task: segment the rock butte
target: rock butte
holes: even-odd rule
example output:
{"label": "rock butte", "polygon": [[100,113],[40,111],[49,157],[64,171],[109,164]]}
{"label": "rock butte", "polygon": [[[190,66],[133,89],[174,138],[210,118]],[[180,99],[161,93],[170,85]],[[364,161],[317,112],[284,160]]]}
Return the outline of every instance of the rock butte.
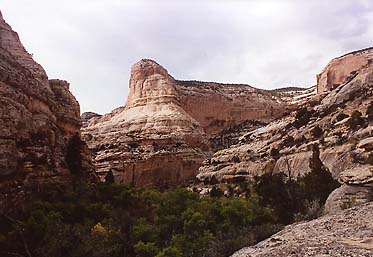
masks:
{"label": "rock butte", "polygon": [[[71,177],[65,158],[68,144],[72,136],[80,130],[81,125],[79,104],[69,90],[68,82],[61,80],[49,80],[43,68],[33,60],[31,55],[24,48],[18,36],[5,21],[0,13],[0,136],[0,201],[1,209],[16,204],[24,198],[26,192],[39,189],[44,183],[51,183],[65,181]],[[82,149],[83,166],[86,171],[93,171],[88,154]]]}
{"label": "rock butte", "polygon": [[93,118],[83,129],[83,133],[90,148],[94,153],[97,172],[102,178],[110,169],[119,183],[135,183],[139,185],[180,183],[194,178],[203,160],[211,154],[211,148],[208,138],[233,125],[248,120],[256,120],[268,122],[284,114],[295,103],[290,103],[288,98],[278,93],[257,89],[247,85],[239,84],[222,84],[210,82],[188,81],[175,80],[163,67],[154,61],[145,59],[131,66],[130,93],[125,107],[118,108],[111,113],[98,118]]}

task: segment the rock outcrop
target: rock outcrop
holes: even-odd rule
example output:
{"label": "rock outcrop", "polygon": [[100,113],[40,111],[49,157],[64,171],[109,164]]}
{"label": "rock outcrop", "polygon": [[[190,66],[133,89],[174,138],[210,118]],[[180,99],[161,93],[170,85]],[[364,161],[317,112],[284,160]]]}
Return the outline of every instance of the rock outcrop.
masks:
{"label": "rock outcrop", "polygon": [[373,47],[370,48],[368,48],[350,53],[334,59],[325,67],[321,73],[317,75],[317,92],[320,93],[326,92],[348,82],[354,78],[358,74],[360,70],[367,66],[372,64],[373,60]]}
{"label": "rock outcrop", "polygon": [[332,215],[328,215],[311,221],[302,223],[289,225],[284,229],[276,234],[252,247],[244,248],[232,255],[234,257],[266,257],[305,256],[331,256],[335,257],[350,256],[371,256],[373,249],[373,202],[366,204],[343,211]]}
{"label": "rock outcrop", "polygon": [[[202,187],[210,187],[209,184],[213,185],[238,182],[252,179],[254,176],[266,173],[276,173],[283,172],[294,177],[310,172],[309,163],[311,152],[311,148],[316,142],[320,147],[321,152],[320,158],[329,169],[335,178],[339,178],[341,173],[362,166],[372,165],[371,139],[373,131],[373,125],[369,115],[369,109],[372,104],[373,90],[373,64],[370,64],[357,71],[356,75],[347,83],[341,85],[331,91],[307,101],[303,106],[288,116],[272,122],[267,125],[251,131],[243,135],[237,144],[217,152],[210,158],[204,161],[197,176],[201,183]],[[202,192],[209,192],[202,188]]]}
{"label": "rock outcrop", "polygon": [[85,112],[81,114],[81,118],[82,124],[83,127],[87,126],[92,119],[94,118],[98,118],[102,116],[102,115],[92,112]]}
{"label": "rock outcrop", "polygon": [[373,201],[373,165],[371,164],[369,165],[361,165],[354,168],[345,171],[340,174],[340,179],[339,179],[342,184],[339,188],[335,189],[329,196],[325,204],[324,213],[335,213],[341,210]]}
{"label": "rock outcrop", "polygon": [[89,146],[95,154],[96,168],[102,179],[107,172],[113,172],[117,182],[126,183],[134,183],[138,185],[181,183],[186,180],[194,178],[203,160],[211,154],[211,146],[208,141],[208,137],[216,134],[228,127],[238,124],[247,120],[258,120],[262,122],[268,122],[284,114],[290,107],[290,103],[284,100],[274,92],[256,89],[247,85],[223,84],[207,82],[189,81],[177,81],[162,66],[151,60],[143,60],[131,66],[130,93],[125,107],[117,108],[111,113],[98,118],[91,119],[88,125],[83,128],[83,133]]}
{"label": "rock outcrop", "polygon": [[[63,181],[69,179],[70,175],[69,166],[65,159],[70,139],[78,132],[81,126],[79,104],[69,90],[69,85],[66,81],[58,80],[48,80],[47,74],[41,66],[33,60],[31,55],[25,50],[18,36],[4,20],[1,15],[0,22],[0,135],[0,200],[3,208],[10,202],[16,202],[27,192],[31,190],[37,190],[42,184]],[[87,172],[92,170],[87,150],[82,142],[82,164]]]}

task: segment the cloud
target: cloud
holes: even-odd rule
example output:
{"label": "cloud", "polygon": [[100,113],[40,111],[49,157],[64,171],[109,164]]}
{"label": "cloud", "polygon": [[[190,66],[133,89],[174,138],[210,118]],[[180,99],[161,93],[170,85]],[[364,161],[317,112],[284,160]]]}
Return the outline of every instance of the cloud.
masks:
{"label": "cloud", "polygon": [[74,1],[70,0],[59,1],[43,0],[3,0],[1,8],[5,19],[18,31],[25,46],[43,66],[51,78],[62,78],[70,81],[72,90],[81,104],[82,111],[108,112],[114,108],[124,104],[127,96],[130,67],[133,63],[143,58],[152,58],[164,66],[175,78],[225,82],[245,83],[262,88],[271,88],[289,86],[310,86],[315,84],[315,76],[327,63],[330,59],[350,51],[371,46],[373,35],[373,3],[368,0],[352,1],[344,0],[326,1],[318,0],[312,1],[238,0],[226,1],[220,0],[190,1],[144,0],[131,1],[109,0],[105,1],[91,0]]}

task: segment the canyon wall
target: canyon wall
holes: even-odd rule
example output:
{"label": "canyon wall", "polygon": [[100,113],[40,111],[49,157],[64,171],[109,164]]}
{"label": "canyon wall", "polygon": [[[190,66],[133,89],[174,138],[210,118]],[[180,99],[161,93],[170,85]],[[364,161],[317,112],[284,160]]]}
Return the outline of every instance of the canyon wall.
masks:
{"label": "canyon wall", "polygon": [[[373,64],[371,63],[356,71],[356,75],[346,82],[333,89],[315,97],[289,115],[284,117],[259,128],[253,129],[242,135],[238,143],[214,153],[212,157],[205,160],[202,165],[197,176],[201,183],[200,191],[207,193],[213,187],[219,186],[224,192],[228,192],[226,183],[236,184],[251,180],[256,176],[266,173],[284,173],[295,178],[310,172],[309,164],[313,145],[318,145],[320,149],[320,158],[335,178],[339,179],[343,186],[340,190],[337,197],[330,199],[329,209],[336,209],[336,201],[343,202],[355,196],[349,192],[361,190],[358,202],[366,202],[373,199],[373,188],[370,182],[373,178],[373,155],[372,151],[373,129],[372,113],[373,109]],[[354,180],[359,181],[354,184],[345,181],[343,174],[353,174]]]}
{"label": "canyon wall", "polygon": [[338,87],[340,85],[348,82],[354,78],[358,74],[360,70],[372,64],[373,62],[373,47],[371,47],[350,53],[334,59],[328,63],[321,73],[317,75],[317,92],[320,93],[327,92],[334,88]]}
{"label": "canyon wall", "polygon": [[138,185],[181,183],[194,178],[203,160],[212,154],[208,137],[215,134],[228,127],[249,120],[270,121],[280,116],[288,110],[289,104],[276,94],[246,85],[224,84],[205,82],[175,80],[162,66],[151,60],[142,60],[132,66],[129,86],[130,92],[126,105],[116,109],[111,113],[100,117],[90,119],[89,123],[83,128],[84,137],[93,152],[98,174],[103,178],[109,173],[113,173],[116,181],[122,183],[134,183]]}
{"label": "canyon wall", "polygon": [[[17,202],[29,191],[36,190],[46,183],[58,182],[70,179],[71,173],[66,158],[69,142],[74,136],[79,137],[79,132],[81,125],[79,104],[69,90],[69,85],[66,81],[58,80],[49,80],[47,75],[43,68],[33,60],[32,56],[25,50],[18,36],[0,15],[0,128],[0,200],[3,205]],[[81,155],[82,153],[81,163],[87,173],[93,171],[87,148],[82,142]]]}

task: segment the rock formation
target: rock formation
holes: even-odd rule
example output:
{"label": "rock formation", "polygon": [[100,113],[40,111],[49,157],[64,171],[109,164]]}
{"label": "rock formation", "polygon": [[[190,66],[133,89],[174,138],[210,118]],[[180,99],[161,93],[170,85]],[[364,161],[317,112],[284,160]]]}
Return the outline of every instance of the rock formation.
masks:
{"label": "rock formation", "polygon": [[334,59],[325,67],[321,73],[317,75],[317,92],[320,93],[326,92],[343,84],[348,82],[356,76],[362,68],[372,64],[373,60],[373,47],[368,48],[350,53]]}
{"label": "rock formation", "polygon": [[373,202],[358,207],[352,208],[332,215],[328,215],[311,221],[302,223],[289,225],[284,229],[276,234],[252,247],[244,248],[232,255],[234,257],[252,257],[305,256],[331,256],[335,257],[350,256],[371,256],[373,249]]}
{"label": "rock formation", "polygon": [[372,153],[370,146],[373,130],[373,125],[369,115],[368,110],[372,104],[373,88],[373,64],[371,63],[356,72],[355,76],[351,80],[324,94],[316,96],[290,115],[272,122],[265,126],[249,131],[241,137],[237,144],[216,152],[212,157],[204,161],[197,177],[202,183],[202,187],[209,188],[208,184],[214,185],[218,184],[233,183],[250,179],[254,176],[269,172],[277,173],[283,172],[294,177],[310,172],[309,161],[311,154],[311,147],[316,143],[320,146],[321,152],[320,158],[329,169],[335,178],[339,178],[341,173],[351,170],[363,170],[372,165]]}
{"label": "rock formation", "polygon": [[353,169],[349,169],[345,171],[340,174],[340,181],[342,184],[342,186],[333,191],[329,196],[325,204],[325,208],[324,213],[335,213],[341,210],[349,208],[356,205],[360,205],[364,203],[371,202],[373,199],[373,164],[370,165],[360,166]]}
{"label": "rock formation", "polygon": [[[4,20],[0,14],[0,121],[0,200],[3,208],[9,201],[16,202],[28,191],[37,189],[44,183],[63,181],[69,178],[70,171],[65,159],[68,145],[74,134],[78,133],[81,125],[79,104],[69,90],[69,85],[66,81],[58,80],[48,80],[47,74],[41,66],[33,60],[31,55],[25,50],[18,36]],[[92,169],[86,150],[82,143],[82,164],[87,172]]]}
{"label": "rock formation", "polygon": [[85,112],[81,114],[82,127],[84,127],[88,125],[90,121],[94,118],[98,118],[102,116],[102,115],[92,112]]}
{"label": "rock formation", "polygon": [[194,178],[203,160],[211,154],[211,149],[208,137],[214,135],[227,128],[248,120],[258,120],[262,122],[268,122],[282,115],[290,108],[290,103],[274,92],[256,89],[248,85],[222,84],[209,82],[187,81],[177,81],[162,66],[151,60],[143,60],[131,66],[130,93],[125,107],[117,108],[111,113],[98,118],[93,118],[83,130],[87,143],[95,154],[95,161],[97,170],[101,177],[111,170],[119,183],[134,183],[138,185],[180,183],[186,180]]}

